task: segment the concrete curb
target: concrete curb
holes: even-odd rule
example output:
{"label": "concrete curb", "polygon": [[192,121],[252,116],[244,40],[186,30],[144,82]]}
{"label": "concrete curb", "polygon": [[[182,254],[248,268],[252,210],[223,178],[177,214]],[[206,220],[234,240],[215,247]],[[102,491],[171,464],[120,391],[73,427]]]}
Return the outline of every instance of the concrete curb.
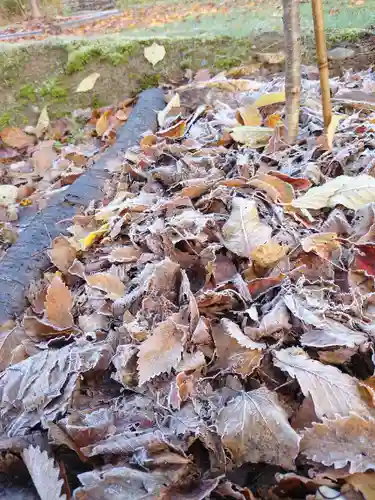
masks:
{"label": "concrete curb", "polygon": [[66,234],[66,229],[71,223],[65,219],[70,219],[77,213],[78,209],[86,207],[91,200],[100,200],[104,198],[103,188],[105,181],[111,176],[106,170],[106,165],[109,160],[117,157],[121,152],[138,143],[141,134],[147,130],[155,130],[157,125],[156,112],[165,106],[163,91],[159,89],[151,89],[143,92],[128,120],[118,132],[118,137],[116,143],[105,151],[89,170],[78,179],[65,191],[56,195],[52,198],[48,207],[39,213],[25,217],[21,224],[24,228],[15,244],[9,248],[4,258],[0,263],[0,324],[22,313],[26,305],[25,291],[31,282],[40,278],[43,272],[50,264],[46,251],[51,245],[51,240],[60,234]]}

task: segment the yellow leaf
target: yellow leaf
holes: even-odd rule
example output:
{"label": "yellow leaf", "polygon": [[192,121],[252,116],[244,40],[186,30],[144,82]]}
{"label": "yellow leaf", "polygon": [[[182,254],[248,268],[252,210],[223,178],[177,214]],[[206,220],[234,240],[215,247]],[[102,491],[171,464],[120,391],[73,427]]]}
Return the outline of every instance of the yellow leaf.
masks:
{"label": "yellow leaf", "polygon": [[96,241],[108,232],[109,228],[109,226],[107,223],[103,225],[97,230],[89,233],[86,237],[79,240],[79,243],[82,250],[86,250],[91,247],[94,243]]}
{"label": "yellow leaf", "polygon": [[28,199],[30,198],[26,198],[20,201],[20,206],[25,207],[32,205],[32,200]]}
{"label": "yellow leaf", "polygon": [[49,123],[50,123],[48,114],[47,110],[47,106],[45,106],[41,112],[36,126],[35,128],[35,132],[37,137],[40,138],[47,129],[49,127]]}
{"label": "yellow leaf", "polygon": [[145,48],[144,51],[144,55],[147,60],[154,66],[159,62],[163,60],[166,53],[165,49],[163,45],[160,45],[154,42],[151,46]]}
{"label": "yellow leaf", "polygon": [[91,74],[87,77],[81,81],[76,90],[76,92],[86,92],[92,90],[98,78],[100,77],[100,73],[95,72]]}
{"label": "yellow leaf", "polygon": [[104,136],[103,135],[107,130],[109,126],[108,115],[109,117],[110,112],[107,111],[102,114],[102,115],[98,120],[96,123],[96,131],[98,136],[100,137]]}
{"label": "yellow leaf", "polygon": [[347,116],[345,115],[339,115],[336,114],[332,115],[331,121],[327,129],[327,141],[328,147],[331,151],[333,144],[334,135],[336,131],[338,125],[341,120]]}
{"label": "yellow leaf", "polygon": [[259,147],[263,147],[267,145],[269,140],[272,136],[274,130],[271,128],[255,126],[242,126],[238,127],[235,127],[230,134],[233,139],[238,143],[247,145],[247,146],[256,148]]}
{"label": "yellow leaf", "polygon": [[261,120],[262,122],[261,116],[256,106],[252,105],[247,106],[238,108],[236,113],[236,117],[237,121],[243,125],[248,126],[257,126],[261,125]]}
{"label": "yellow leaf", "polygon": [[260,245],[253,250],[250,255],[255,262],[261,267],[266,268],[271,266],[276,263],[283,258],[286,254],[287,248],[273,241],[266,242],[268,243]]}
{"label": "yellow leaf", "polygon": [[315,252],[316,254],[324,259],[329,259],[331,255],[334,250],[340,249],[340,244],[337,240],[338,236],[335,232],[327,232],[325,233],[320,233],[311,235],[306,237],[301,240],[301,246],[305,252]]}
{"label": "yellow leaf", "polygon": [[259,97],[254,103],[254,104],[257,108],[273,104],[286,102],[285,101],[286,97],[285,96],[285,92],[274,92],[276,93],[271,93],[265,94]]}

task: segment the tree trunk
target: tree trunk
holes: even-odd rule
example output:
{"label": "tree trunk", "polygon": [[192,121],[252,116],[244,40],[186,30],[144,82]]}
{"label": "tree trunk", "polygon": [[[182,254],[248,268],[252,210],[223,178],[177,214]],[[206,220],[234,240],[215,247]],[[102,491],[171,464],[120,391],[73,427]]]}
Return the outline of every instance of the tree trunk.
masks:
{"label": "tree trunk", "polygon": [[300,17],[299,0],[283,0],[283,14],[284,32],[286,52],[285,79],[286,103],[286,119],[287,139],[289,144],[295,143],[298,135],[300,102],[301,61],[300,30]]}
{"label": "tree trunk", "polygon": [[31,15],[33,19],[37,19],[41,17],[42,17],[39,4],[39,0],[29,0],[30,5]]}

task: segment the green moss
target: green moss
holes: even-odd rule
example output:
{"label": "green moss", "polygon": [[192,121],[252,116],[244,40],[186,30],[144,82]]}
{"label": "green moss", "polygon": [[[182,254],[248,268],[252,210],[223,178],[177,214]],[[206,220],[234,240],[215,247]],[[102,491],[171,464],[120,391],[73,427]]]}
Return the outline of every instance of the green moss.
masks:
{"label": "green moss", "polygon": [[343,42],[348,42],[353,43],[357,42],[363,36],[364,32],[363,30],[355,29],[346,29],[344,30],[336,30],[328,31],[327,35],[327,39],[330,44],[337,44]]}
{"label": "green moss", "polygon": [[103,62],[107,61],[116,66],[127,63],[129,58],[140,45],[137,41],[133,42],[125,41],[114,41],[108,42],[100,40],[93,43],[78,46],[73,44],[69,49],[68,59],[66,68],[69,75],[76,72],[81,71],[94,59]]}
{"label": "green moss", "polygon": [[0,130],[5,127],[10,125],[13,124],[14,116],[14,115],[11,111],[7,111],[0,115]]}
{"label": "green moss", "polygon": [[37,91],[32,84],[26,84],[21,87],[19,91],[19,97],[23,99],[27,99],[30,103],[31,102],[35,103],[37,99]]}
{"label": "green moss", "polygon": [[39,93],[41,97],[47,98],[52,101],[65,101],[68,96],[68,91],[59,83],[57,79],[51,79],[46,81],[40,89]]}
{"label": "green moss", "polygon": [[159,74],[145,74],[139,81],[139,91],[142,91],[150,88],[157,87],[159,86],[161,78]]}
{"label": "green moss", "polygon": [[230,57],[226,58],[222,57],[224,58],[219,58],[215,60],[214,64],[217,69],[222,70],[228,70],[234,67],[238,66],[242,64],[243,60],[241,57]]}

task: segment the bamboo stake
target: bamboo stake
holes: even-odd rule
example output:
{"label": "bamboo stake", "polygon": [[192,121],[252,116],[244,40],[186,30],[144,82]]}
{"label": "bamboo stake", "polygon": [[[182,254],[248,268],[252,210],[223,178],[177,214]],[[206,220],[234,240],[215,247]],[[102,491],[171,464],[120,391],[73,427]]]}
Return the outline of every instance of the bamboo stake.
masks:
{"label": "bamboo stake", "polygon": [[326,135],[328,128],[332,118],[332,110],[330,93],[328,63],[326,41],[324,29],[324,25],[323,4],[322,0],[312,0],[312,8],[314,23],[315,39],[317,59],[319,71],[323,111],[324,131]]}
{"label": "bamboo stake", "polygon": [[283,17],[286,55],[285,76],[286,108],[286,118],[287,140],[289,144],[293,144],[296,140],[298,135],[299,122],[300,100],[301,61],[300,36],[300,19],[299,0],[283,0]]}

